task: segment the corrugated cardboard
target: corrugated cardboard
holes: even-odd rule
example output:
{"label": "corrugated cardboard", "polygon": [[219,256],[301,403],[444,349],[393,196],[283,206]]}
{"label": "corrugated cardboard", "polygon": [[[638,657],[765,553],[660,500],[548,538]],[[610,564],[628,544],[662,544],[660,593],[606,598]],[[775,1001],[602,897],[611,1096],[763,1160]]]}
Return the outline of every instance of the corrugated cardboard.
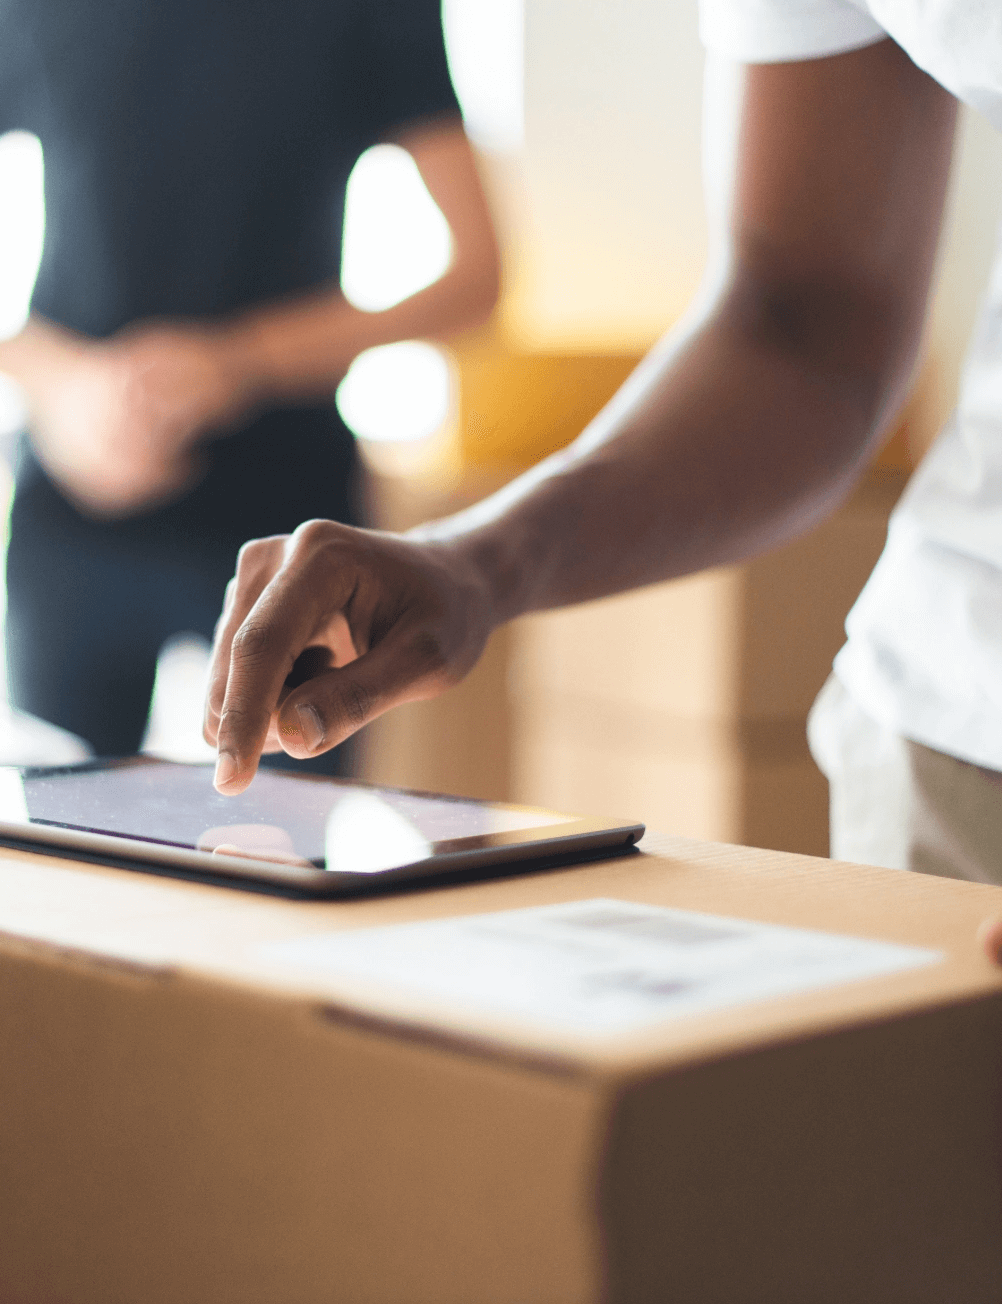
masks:
{"label": "corrugated cardboard", "polygon": [[[0,853],[0,1300],[5,1304],[306,1304],[322,1301],[549,1304],[604,1300],[792,1304],[998,1304],[1002,1271],[1002,981],[973,940],[979,919],[1002,908],[1000,889],[732,847],[649,837],[644,855],[573,869],[343,904],[298,902],[13,852]],[[666,1023],[647,1033],[598,1039],[547,1033],[385,989],[265,962],[260,943],[313,934],[607,896],[943,949],[944,962],[896,975]]]}

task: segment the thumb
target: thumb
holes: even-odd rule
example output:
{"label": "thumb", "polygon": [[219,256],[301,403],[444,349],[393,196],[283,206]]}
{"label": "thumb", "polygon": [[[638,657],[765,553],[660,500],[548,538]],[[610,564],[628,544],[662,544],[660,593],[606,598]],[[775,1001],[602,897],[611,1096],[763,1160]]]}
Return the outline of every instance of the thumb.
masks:
{"label": "thumb", "polygon": [[451,685],[456,677],[449,675],[446,660],[435,637],[425,633],[386,639],[347,665],[321,673],[294,690],[281,704],[277,731],[284,751],[300,759],[327,751],[394,706],[437,695]]}

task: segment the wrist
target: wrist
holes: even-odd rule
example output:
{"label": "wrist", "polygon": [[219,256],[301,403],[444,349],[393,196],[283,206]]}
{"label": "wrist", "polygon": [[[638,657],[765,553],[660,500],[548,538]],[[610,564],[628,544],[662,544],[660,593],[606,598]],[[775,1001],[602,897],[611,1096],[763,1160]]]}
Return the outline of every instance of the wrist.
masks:
{"label": "wrist", "polygon": [[513,522],[493,522],[474,531],[463,540],[462,547],[466,561],[489,594],[494,627],[508,622],[534,609],[534,567],[528,560],[518,526]]}
{"label": "wrist", "polygon": [[436,546],[447,559],[450,567],[470,590],[476,593],[491,631],[532,609],[529,580],[529,568],[523,563],[515,542],[516,530],[509,525],[499,526],[495,524],[467,530],[459,526],[459,518],[447,518],[412,529],[407,537]]}

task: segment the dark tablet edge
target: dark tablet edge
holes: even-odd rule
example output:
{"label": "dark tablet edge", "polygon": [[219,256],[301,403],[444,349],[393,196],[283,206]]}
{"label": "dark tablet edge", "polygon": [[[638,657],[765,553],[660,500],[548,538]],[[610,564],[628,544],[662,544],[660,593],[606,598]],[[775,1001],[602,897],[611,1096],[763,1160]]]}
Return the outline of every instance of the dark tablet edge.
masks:
{"label": "dark tablet edge", "polygon": [[485,862],[448,869],[435,874],[400,875],[394,870],[372,876],[371,881],[357,882],[347,889],[322,891],[268,879],[222,874],[142,859],[47,843],[34,839],[20,839],[0,832],[0,847],[103,867],[126,870],[210,886],[304,902],[345,902],[364,897],[397,895],[418,891],[437,890],[448,886],[513,877],[632,857],[641,854],[637,845],[644,832],[641,825],[640,832],[630,832],[628,841],[541,855]]}

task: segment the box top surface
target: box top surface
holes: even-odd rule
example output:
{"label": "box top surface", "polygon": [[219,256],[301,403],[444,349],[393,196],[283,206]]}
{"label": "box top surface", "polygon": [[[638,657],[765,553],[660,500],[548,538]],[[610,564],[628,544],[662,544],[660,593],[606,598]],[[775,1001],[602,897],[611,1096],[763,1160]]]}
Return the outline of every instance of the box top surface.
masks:
{"label": "box top surface", "polygon": [[[1002,973],[982,955],[974,937],[981,919],[1002,912],[1002,889],[781,853],[648,834],[640,855],[556,871],[344,902],[294,901],[17,851],[0,851],[0,950],[25,950],[57,964],[88,964],[238,985],[268,999],[320,1004],[331,1017],[360,1022],[394,1035],[420,1035],[480,1053],[533,1060],[553,1071],[602,1075],[651,1071],[942,1005],[1002,993]],[[313,948],[351,932],[598,899],[686,910],[942,952],[918,967],[751,999],[695,1013],[656,1016],[641,1027],[621,1025],[586,1032],[557,1016],[541,1023],[518,1008],[471,1002],[464,990],[433,990],[380,966],[379,954],[391,957],[398,933],[372,934],[368,971],[307,962]]]}

